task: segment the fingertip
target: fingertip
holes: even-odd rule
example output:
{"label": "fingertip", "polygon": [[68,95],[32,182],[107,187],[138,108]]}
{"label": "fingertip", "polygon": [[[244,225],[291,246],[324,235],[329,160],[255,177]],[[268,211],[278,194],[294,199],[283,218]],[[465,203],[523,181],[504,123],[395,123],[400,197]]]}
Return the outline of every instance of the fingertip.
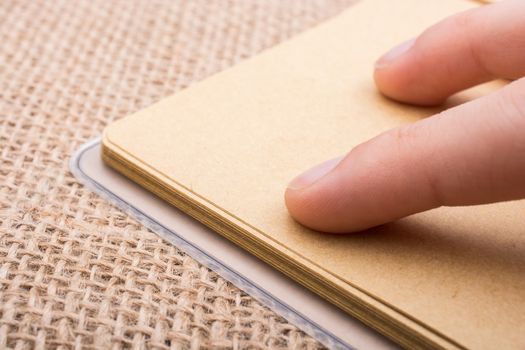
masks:
{"label": "fingertip", "polygon": [[416,82],[411,81],[407,81],[408,75],[403,78],[396,78],[401,75],[402,77],[403,73],[379,72],[374,72],[374,81],[380,93],[389,99],[406,104],[409,104],[414,106],[429,107],[434,107],[443,105],[447,100],[448,96],[444,97],[417,93],[412,92],[412,86],[416,86]]}
{"label": "fingertip", "polygon": [[295,221],[302,225],[314,230],[321,232],[334,232],[334,228],[330,226],[333,222],[328,219],[326,207],[321,204],[323,200],[323,191],[319,191],[320,186],[318,184],[307,187],[287,187],[284,196],[285,204],[290,214]]}
{"label": "fingertip", "polygon": [[413,70],[414,67],[405,62],[411,60],[411,50],[415,43],[415,38],[394,47],[379,58],[374,65],[374,72],[373,77],[376,85],[380,92],[387,97],[402,102],[412,103],[415,96],[412,96],[410,87],[415,84]]}
{"label": "fingertip", "polygon": [[[422,106],[434,106],[442,104],[448,96],[447,96],[427,82],[423,77],[427,74],[424,62],[417,51],[416,44],[416,38],[399,45],[403,48],[396,47],[392,50],[398,54],[389,52],[380,58],[376,63],[373,75],[374,81],[379,91],[385,96],[391,99],[404,103]],[[404,49],[402,53],[397,52]]]}
{"label": "fingertip", "polygon": [[354,227],[346,223],[341,225],[340,220],[334,219],[334,213],[330,211],[331,206],[322,205],[323,199],[323,195],[310,190],[300,190],[287,188],[285,192],[285,203],[289,213],[294,220],[301,225],[313,230],[323,233],[332,234],[339,234],[350,233],[364,230],[369,227]]}
{"label": "fingertip", "polygon": [[311,201],[309,201],[307,196],[304,196],[305,191],[301,189],[296,189],[287,187],[285,191],[284,200],[285,198],[285,204],[289,213],[295,221],[302,225],[312,229],[320,231],[324,231],[322,226],[321,228],[315,219],[312,214],[312,210],[308,208]]}
{"label": "fingertip", "polygon": [[363,230],[371,226],[361,214],[360,209],[353,214],[352,205],[348,203],[363,197],[359,187],[354,188],[351,176],[353,164],[352,155],[348,154],[344,157],[335,158],[314,167],[294,179],[286,190],[284,196],[286,207],[293,218],[302,225],[320,232],[333,233],[349,233]]}
{"label": "fingertip", "polygon": [[380,70],[387,69],[394,63],[400,59],[404,55],[408,53],[413,46],[415,42],[416,38],[413,38],[402,43],[394,47],[381,56],[375,63],[374,67],[376,71]]}
{"label": "fingertip", "polygon": [[343,232],[339,226],[337,220],[333,220],[333,212],[334,196],[330,193],[333,186],[330,185],[332,175],[331,174],[340,162],[343,157],[338,157],[315,166],[306,171],[293,179],[287,187],[284,194],[285,204],[291,216],[300,224],[316,231],[334,233]]}

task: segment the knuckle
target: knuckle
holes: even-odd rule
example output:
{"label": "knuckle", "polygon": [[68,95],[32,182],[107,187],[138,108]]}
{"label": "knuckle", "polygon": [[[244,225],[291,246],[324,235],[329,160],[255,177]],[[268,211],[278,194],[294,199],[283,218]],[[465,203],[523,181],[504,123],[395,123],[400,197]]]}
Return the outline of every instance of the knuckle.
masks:
{"label": "knuckle", "polygon": [[471,28],[476,27],[475,21],[477,17],[473,15],[477,12],[474,10],[470,10],[461,12],[446,18],[443,20],[428,28],[424,33],[435,35],[439,35],[443,33],[464,32],[469,31]]}
{"label": "knuckle", "polygon": [[468,11],[462,12],[456,15],[451,17],[451,23],[457,28],[455,29],[467,30],[473,26],[473,21],[477,18],[473,15],[477,12],[470,10],[472,11]]}
{"label": "knuckle", "polygon": [[512,128],[521,133],[525,130],[525,78],[512,83],[502,90],[502,97],[499,101],[499,106],[502,113],[501,114],[500,118],[505,118]]}
{"label": "knuckle", "polygon": [[388,133],[387,136],[388,140],[387,141],[394,149],[399,155],[403,155],[415,148],[419,146],[416,144],[420,141],[421,134],[423,131],[419,123],[415,123],[397,128]]}
{"label": "knuckle", "polygon": [[417,174],[414,179],[414,186],[419,188],[421,196],[425,197],[430,202],[437,206],[442,205],[446,200],[442,188],[442,180],[439,175],[435,170],[435,164],[440,163],[441,155],[439,151],[440,145],[436,143],[432,133],[439,132],[439,126],[435,123],[429,124],[426,119],[412,124],[395,129],[389,132],[387,136],[386,144],[389,148],[389,153],[395,155],[399,163],[404,165],[400,168],[410,173]]}
{"label": "knuckle", "polygon": [[479,15],[480,8],[465,11],[451,17],[446,21],[449,26],[447,32],[454,33],[462,33],[463,40],[463,44],[467,53],[470,57],[469,58],[478,68],[482,70],[488,75],[494,75],[487,61],[486,43],[477,39],[479,37],[480,29],[479,31],[480,26]]}

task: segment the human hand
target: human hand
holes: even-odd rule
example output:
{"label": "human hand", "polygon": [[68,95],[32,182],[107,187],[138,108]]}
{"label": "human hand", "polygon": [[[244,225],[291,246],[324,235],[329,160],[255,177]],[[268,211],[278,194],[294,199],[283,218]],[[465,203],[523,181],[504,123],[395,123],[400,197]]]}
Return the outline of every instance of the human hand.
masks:
{"label": "human hand", "polygon": [[299,222],[314,229],[327,232],[345,232],[358,231],[392,221],[411,214],[442,206],[470,205],[525,198],[525,77],[525,25],[525,0],[508,0],[496,4],[484,6],[455,15],[428,29],[416,39],[402,44],[383,56],[376,64],[374,75],[377,86],[383,94],[396,100],[419,105],[437,105],[453,94],[469,87],[498,78],[516,80],[500,90],[479,99],[469,102],[413,124],[388,131],[354,148],[346,156],[323,163],[302,174],[291,182],[285,194],[286,205],[292,216]]}

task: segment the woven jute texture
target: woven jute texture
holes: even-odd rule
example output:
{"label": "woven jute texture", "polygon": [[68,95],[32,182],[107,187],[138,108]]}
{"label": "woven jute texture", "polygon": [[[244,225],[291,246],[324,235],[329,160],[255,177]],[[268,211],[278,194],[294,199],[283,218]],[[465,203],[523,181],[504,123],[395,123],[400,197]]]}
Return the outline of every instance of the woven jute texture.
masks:
{"label": "woven jute texture", "polygon": [[178,349],[183,348],[319,348],[320,344],[234,286],[146,229],[134,220],[82,186],[68,171],[68,159],[81,144],[100,134],[104,126],[283,40],[341,11],[352,0],[226,0],[144,1],[2,0],[0,6],[0,348],[136,348]]}

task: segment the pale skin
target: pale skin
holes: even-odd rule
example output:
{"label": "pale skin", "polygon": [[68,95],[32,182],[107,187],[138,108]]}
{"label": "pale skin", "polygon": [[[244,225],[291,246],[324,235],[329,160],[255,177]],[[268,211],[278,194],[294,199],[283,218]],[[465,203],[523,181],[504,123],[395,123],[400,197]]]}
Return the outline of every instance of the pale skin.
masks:
{"label": "pale skin", "polygon": [[525,0],[507,0],[454,15],[429,28],[416,38],[393,49],[378,60],[374,74],[376,85],[383,94],[395,100],[416,105],[439,105],[452,95],[467,88],[496,79],[507,79],[513,81],[496,92],[409,125],[388,131],[356,147],[343,157],[330,160],[313,168],[292,180],[285,194],[285,201],[291,215],[301,224],[320,231],[339,233],[359,231],[393,221],[412,214],[443,206],[474,205],[525,198]]}

